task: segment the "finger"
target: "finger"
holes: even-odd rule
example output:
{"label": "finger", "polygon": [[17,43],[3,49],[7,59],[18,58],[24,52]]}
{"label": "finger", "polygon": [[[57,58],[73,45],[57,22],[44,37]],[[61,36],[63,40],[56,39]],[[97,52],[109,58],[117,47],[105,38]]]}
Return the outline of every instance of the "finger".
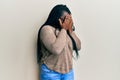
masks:
{"label": "finger", "polygon": [[66,14],[67,18],[71,18],[71,15],[68,14],[67,16]]}
{"label": "finger", "polygon": [[63,20],[63,24],[66,18],[66,15]]}
{"label": "finger", "polygon": [[66,17],[67,18],[69,18],[68,14]]}
{"label": "finger", "polygon": [[67,15],[66,18],[67,21],[68,19],[70,23],[71,22],[71,18],[72,19],[70,15]]}
{"label": "finger", "polygon": [[62,22],[60,18],[59,21],[60,25],[62,25]]}
{"label": "finger", "polygon": [[73,24],[73,19],[71,17],[71,24]]}
{"label": "finger", "polygon": [[72,18],[71,14],[70,17],[71,18]]}
{"label": "finger", "polygon": [[71,17],[70,20],[71,24],[73,21]]}
{"label": "finger", "polygon": [[70,24],[72,21],[72,19],[70,18],[68,18]]}
{"label": "finger", "polygon": [[64,22],[64,23],[68,24],[69,23],[69,19],[66,18]]}

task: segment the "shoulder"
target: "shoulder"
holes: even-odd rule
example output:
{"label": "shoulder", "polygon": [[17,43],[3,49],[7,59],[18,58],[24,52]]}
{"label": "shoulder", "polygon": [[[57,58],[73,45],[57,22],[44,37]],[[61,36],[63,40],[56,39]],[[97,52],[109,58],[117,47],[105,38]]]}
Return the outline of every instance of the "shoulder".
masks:
{"label": "shoulder", "polygon": [[43,26],[40,32],[40,35],[43,36],[47,35],[54,34],[54,32],[55,28],[49,25],[44,25],[46,26]]}
{"label": "shoulder", "polygon": [[41,32],[52,32],[56,29],[54,27],[49,25],[46,25],[42,27]]}

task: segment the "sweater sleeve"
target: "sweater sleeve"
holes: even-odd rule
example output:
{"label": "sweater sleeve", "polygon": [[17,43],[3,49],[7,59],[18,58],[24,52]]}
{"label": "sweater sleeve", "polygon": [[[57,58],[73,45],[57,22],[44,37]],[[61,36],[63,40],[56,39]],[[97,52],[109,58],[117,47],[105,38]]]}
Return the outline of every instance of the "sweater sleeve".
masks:
{"label": "sweater sleeve", "polygon": [[81,48],[81,41],[80,40],[76,35],[74,31],[70,34],[72,36],[76,43],[77,49],[80,50]]}
{"label": "sweater sleeve", "polygon": [[51,27],[52,26],[44,26],[41,30],[40,37],[43,43],[48,50],[49,51],[53,54],[58,55],[61,53],[64,48],[66,44],[67,38],[66,40],[67,36],[67,33],[65,29],[61,29],[61,30],[56,38],[54,31]]}

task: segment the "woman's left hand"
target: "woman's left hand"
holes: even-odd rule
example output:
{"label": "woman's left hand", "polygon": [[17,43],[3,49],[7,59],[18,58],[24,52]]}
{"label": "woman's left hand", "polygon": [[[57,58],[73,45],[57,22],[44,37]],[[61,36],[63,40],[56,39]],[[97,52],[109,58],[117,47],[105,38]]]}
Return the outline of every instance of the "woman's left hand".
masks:
{"label": "woman's left hand", "polygon": [[71,15],[67,15],[67,17],[70,21],[70,23],[68,24],[70,24],[68,28],[68,32],[71,33],[72,33],[73,29],[72,31],[73,21]]}

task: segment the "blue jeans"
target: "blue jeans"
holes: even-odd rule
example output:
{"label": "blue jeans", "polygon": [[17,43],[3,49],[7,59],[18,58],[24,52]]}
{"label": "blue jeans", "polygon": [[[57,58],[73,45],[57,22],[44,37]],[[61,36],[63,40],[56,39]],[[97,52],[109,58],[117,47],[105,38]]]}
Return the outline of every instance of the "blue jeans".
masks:
{"label": "blue jeans", "polygon": [[74,73],[73,69],[69,70],[71,71],[65,74],[59,73],[55,71],[48,69],[48,67],[44,64],[42,64],[40,70],[41,68],[40,72],[41,70],[40,75],[40,80],[74,80]]}

